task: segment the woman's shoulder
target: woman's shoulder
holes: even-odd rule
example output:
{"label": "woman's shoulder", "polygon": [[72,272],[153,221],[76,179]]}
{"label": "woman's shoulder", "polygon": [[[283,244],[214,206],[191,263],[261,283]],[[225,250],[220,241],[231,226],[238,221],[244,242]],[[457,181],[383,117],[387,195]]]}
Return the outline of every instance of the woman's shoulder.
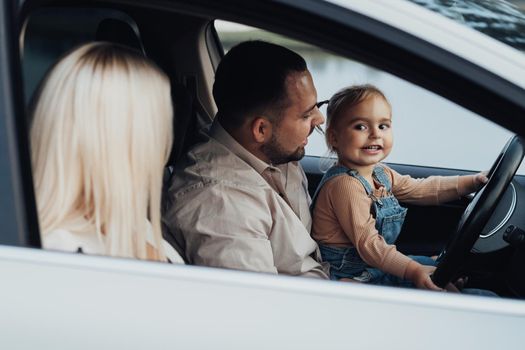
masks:
{"label": "woman's shoulder", "polygon": [[74,232],[64,229],[55,229],[46,233],[42,237],[42,245],[45,249],[66,251],[75,252],[81,252],[91,254],[104,254],[104,248],[103,244],[96,234],[90,233],[82,233]]}
{"label": "woman's shoulder", "polygon": [[147,221],[147,226],[146,239],[147,243],[157,251],[162,250],[167,259],[172,263],[184,264],[185,262],[181,256],[170,243],[163,239],[161,241],[161,247],[156,247],[153,231],[153,227],[149,221]]}
{"label": "woman's shoulder", "polygon": [[166,256],[166,257],[171,263],[184,264],[186,263],[184,261],[180,254],[176,251],[170,243],[163,239],[162,242],[162,247]]}

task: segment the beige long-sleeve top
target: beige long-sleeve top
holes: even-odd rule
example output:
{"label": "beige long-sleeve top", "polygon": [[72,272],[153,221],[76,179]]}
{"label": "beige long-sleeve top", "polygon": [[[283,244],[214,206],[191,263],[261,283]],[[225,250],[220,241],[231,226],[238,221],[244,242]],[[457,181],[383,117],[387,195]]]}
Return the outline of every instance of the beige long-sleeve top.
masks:
{"label": "beige long-sleeve top", "polygon": [[193,264],[261,272],[327,278],[327,266],[320,263],[317,243],[310,237],[311,219],[306,177],[299,163],[293,162],[277,166],[272,166],[257,158],[242,146],[215,121],[212,126],[207,142],[196,146],[189,152],[185,163],[177,164],[182,170],[176,171],[168,195],[169,207],[164,216],[164,221],[174,239],[183,247],[188,261]]}
{"label": "beige long-sleeve top", "polygon": [[[372,200],[367,194],[363,186],[358,179],[348,175],[341,175],[331,179],[323,186],[318,195],[313,213],[313,220],[312,237],[321,244],[340,247],[354,246],[363,260],[369,265],[403,278],[407,266],[411,259],[398,251],[395,246],[387,244],[375,227],[375,219],[371,210],[372,206]],[[433,176],[423,179],[414,179],[407,175],[403,176],[387,166],[382,164],[392,183],[392,193],[401,202],[425,205],[434,205],[456,199],[474,190],[474,176]],[[387,195],[386,191],[377,181],[373,186],[375,198],[380,198]]]}

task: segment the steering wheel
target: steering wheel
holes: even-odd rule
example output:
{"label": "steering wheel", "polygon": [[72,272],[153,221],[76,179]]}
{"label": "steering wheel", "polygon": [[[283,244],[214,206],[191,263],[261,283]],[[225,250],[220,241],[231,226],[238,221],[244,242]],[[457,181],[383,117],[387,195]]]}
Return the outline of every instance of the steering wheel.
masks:
{"label": "steering wheel", "polygon": [[472,248],[496,207],[520,165],[525,153],[525,139],[518,136],[513,136],[506,144],[489,171],[488,176],[488,182],[474,196],[472,200],[466,208],[461,217],[455,232],[438,258],[438,265],[432,276],[433,282],[438,286],[443,288],[455,277],[462,265],[466,260]]}

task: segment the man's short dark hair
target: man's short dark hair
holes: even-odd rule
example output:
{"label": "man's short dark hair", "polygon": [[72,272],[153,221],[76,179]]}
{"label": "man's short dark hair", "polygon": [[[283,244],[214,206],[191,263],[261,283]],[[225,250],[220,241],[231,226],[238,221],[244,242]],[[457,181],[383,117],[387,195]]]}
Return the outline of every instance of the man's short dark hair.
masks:
{"label": "man's short dark hair", "polygon": [[[258,113],[270,112],[274,114],[279,114],[281,110],[287,106],[287,100],[285,82],[288,75],[293,72],[303,72],[307,70],[306,62],[300,55],[284,47],[263,41],[247,41],[237,45],[230,50],[221,61],[216,72],[213,88],[213,95],[218,108],[218,115],[222,125],[229,128],[235,128],[240,126],[246,117]],[[278,115],[268,116],[278,118]]]}

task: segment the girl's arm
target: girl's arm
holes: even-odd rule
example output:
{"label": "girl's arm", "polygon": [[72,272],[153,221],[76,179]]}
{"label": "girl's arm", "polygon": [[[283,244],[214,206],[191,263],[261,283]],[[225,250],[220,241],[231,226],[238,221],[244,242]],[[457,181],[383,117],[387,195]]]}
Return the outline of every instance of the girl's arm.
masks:
{"label": "girl's arm", "polygon": [[395,197],[400,201],[408,203],[424,205],[436,205],[453,200],[459,199],[463,196],[475,191],[481,187],[486,181],[486,177],[483,172],[475,175],[455,176],[432,176],[420,179],[415,179],[407,175],[401,175],[387,166],[383,165],[387,174],[389,174],[392,182],[392,191]]}
{"label": "girl's arm", "polygon": [[[411,280],[419,288],[441,290],[429,278],[435,267],[422,265],[399,252],[394,245],[387,244],[379,234],[375,227],[376,222],[371,212],[372,201],[358,180],[349,176],[340,176],[328,182],[319,195],[316,210],[323,208],[323,211],[333,212],[335,216],[334,220],[338,223],[345,234],[356,248],[361,258],[369,265],[399,277]],[[316,220],[314,227],[320,223]]]}

